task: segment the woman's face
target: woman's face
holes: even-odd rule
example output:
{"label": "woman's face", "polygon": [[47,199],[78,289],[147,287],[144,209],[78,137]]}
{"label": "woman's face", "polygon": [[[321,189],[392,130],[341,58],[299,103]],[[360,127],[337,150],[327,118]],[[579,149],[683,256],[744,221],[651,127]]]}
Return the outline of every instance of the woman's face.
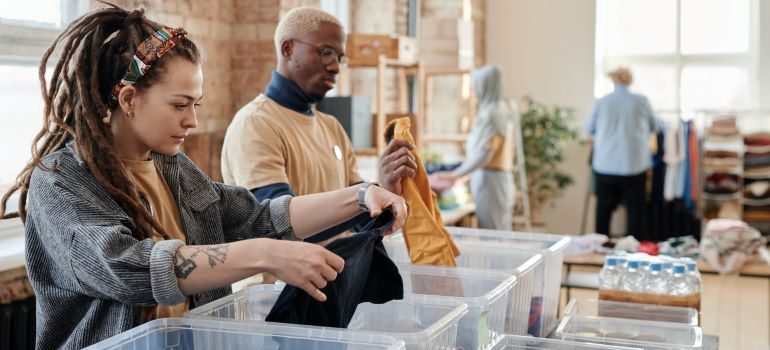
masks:
{"label": "woman's face", "polygon": [[171,156],[179,152],[180,148],[191,129],[197,127],[197,109],[202,98],[203,75],[201,65],[179,57],[175,57],[165,63],[163,75],[148,88],[144,89],[136,94],[136,103],[132,114],[129,118],[129,127],[139,148],[146,148],[155,152]]}

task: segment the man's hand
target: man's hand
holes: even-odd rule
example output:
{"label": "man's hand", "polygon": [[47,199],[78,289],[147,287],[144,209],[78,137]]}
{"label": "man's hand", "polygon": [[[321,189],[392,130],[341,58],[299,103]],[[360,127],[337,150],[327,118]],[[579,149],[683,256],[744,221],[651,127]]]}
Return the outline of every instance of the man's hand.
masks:
{"label": "man's hand", "polygon": [[405,177],[414,177],[417,170],[417,164],[415,158],[411,152],[415,146],[404,140],[393,140],[388,146],[382,155],[381,160],[381,184],[383,188],[395,194],[400,195],[402,194],[401,180]]}

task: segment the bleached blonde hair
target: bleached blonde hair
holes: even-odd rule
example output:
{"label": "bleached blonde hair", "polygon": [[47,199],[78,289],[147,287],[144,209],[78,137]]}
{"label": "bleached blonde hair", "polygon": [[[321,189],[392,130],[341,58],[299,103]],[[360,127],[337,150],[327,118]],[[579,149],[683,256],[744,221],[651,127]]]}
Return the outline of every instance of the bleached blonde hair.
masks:
{"label": "bleached blonde hair", "polygon": [[281,43],[288,39],[297,38],[307,33],[318,31],[321,22],[326,22],[334,24],[344,29],[339,20],[332,15],[319,9],[310,7],[299,7],[291,10],[282,17],[277,26],[274,36],[274,45],[276,50],[276,54],[280,57]]}

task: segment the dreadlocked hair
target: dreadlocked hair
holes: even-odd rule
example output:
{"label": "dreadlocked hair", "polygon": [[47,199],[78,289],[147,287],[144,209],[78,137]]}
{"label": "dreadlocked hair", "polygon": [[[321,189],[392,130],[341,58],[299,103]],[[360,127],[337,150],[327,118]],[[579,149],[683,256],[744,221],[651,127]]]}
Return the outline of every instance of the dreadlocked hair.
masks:
{"label": "dreadlocked hair", "polygon": [[[136,228],[131,234],[139,240],[153,236],[170,237],[148,211],[141,200],[142,196],[129,178],[128,171],[113,142],[113,136],[109,126],[103,119],[111,110],[107,103],[113,86],[123,77],[138,45],[162,26],[144,17],[144,9],[128,10],[106,2],[107,7],[86,14],[68,26],[54,41],[44,54],[39,69],[42,96],[45,103],[43,125],[32,143],[32,157],[17,178],[15,183],[0,200],[0,218],[20,217],[24,222],[26,218],[26,201],[32,172],[37,166],[45,171],[55,171],[56,164],[50,168],[40,163],[44,157],[64,147],[69,140],[73,140],[75,150],[100,185],[134,221]],[[163,77],[165,63],[174,57],[180,57],[194,63],[200,63],[201,55],[195,44],[184,37],[176,46],[160,58],[134,86],[139,91],[149,87]],[[16,191],[20,193],[18,213],[6,214],[6,205],[11,195]],[[49,85],[45,79],[47,63],[55,51],[60,57],[53,71]]]}

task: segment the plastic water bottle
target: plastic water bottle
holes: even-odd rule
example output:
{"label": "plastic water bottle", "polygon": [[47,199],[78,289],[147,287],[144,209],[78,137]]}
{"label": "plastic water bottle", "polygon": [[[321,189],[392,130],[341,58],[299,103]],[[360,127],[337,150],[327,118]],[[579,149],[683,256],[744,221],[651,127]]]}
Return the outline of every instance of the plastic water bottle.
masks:
{"label": "plastic water bottle", "polygon": [[686,264],[687,271],[686,276],[689,282],[690,289],[692,293],[700,293],[702,289],[702,279],[701,275],[698,270],[695,261],[687,261]]}
{"label": "plastic water bottle", "polygon": [[645,277],[644,284],[644,292],[654,294],[660,294],[664,295],[668,293],[668,283],[666,279],[661,275],[662,269],[662,263],[651,263],[649,266],[650,270]]}
{"label": "plastic water bottle", "polygon": [[614,290],[618,289],[619,281],[621,276],[620,272],[617,267],[618,262],[617,258],[613,257],[607,257],[605,260],[605,264],[599,273],[599,288],[607,290]]}
{"label": "plastic water bottle", "polygon": [[651,262],[646,260],[642,260],[640,261],[639,262],[639,268],[645,275],[649,272],[650,268],[650,264]]}
{"label": "plastic water bottle", "polygon": [[673,270],[673,274],[669,282],[669,294],[676,296],[685,296],[691,294],[690,283],[686,274],[686,269],[685,265],[681,264],[674,264]]}
{"label": "plastic water bottle", "polygon": [[621,290],[628,292],[643,292],[643,283],[644,277],[643,273],[639,268],[639,261],[633,260],[627,262],[627,269],[621,280]]}
{"label": "plastic water bottle", "polygon": [[664,261],[662,264],[661,276],[667,281],[670,279],[673,274],[673,262],[669,261]]}
{"label": "plastic water bottle", "polygon": [[622,256],[615,256],[617,260],[617,269],[622,278],[626,270],[627,264],[628,259],[626,257]]}

